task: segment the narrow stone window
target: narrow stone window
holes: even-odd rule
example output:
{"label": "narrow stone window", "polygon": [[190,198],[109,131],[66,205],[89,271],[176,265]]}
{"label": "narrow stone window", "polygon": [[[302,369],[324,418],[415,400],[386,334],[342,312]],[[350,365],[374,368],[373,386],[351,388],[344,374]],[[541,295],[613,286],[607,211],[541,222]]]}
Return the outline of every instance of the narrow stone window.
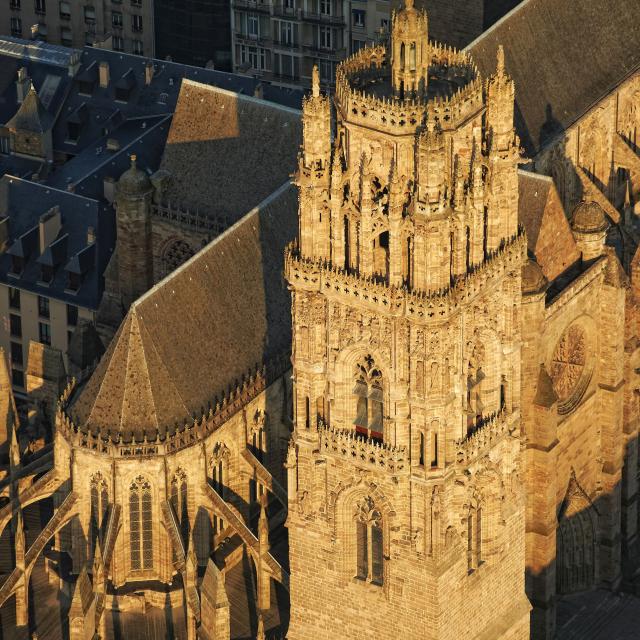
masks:
{"label": "narrow stone window", "polygon": [[431,461],[430,463],[432,468],[438,467],[438,434],[435,430],[430,433],[430,440]]}
{"label": "narrow stone window", "polygon": [[470,508],[467,520],[467,549],[468,571],[471,572],[478,568],[482,561],[482,508],[478,505]]}
{"label": "narrow stone window", "polygon": [[367,355],[356,368],[356,380],[353,393],[356,397],[356,416],[354,422],[357,433],[380,442],[383,440],[383,382],[382,375],[371,356]]}
{"label": "narrow stone window", "polygon": [[371,497],[367,497],[357,504],[355,518],[356,532],[356,577],[364,581],[382,586],[384,578],[384,563],[382,517],[380,512],[375,506]]}
{"label": "narrow stone window", "polygon": [[150,485],[144,477],[140,476],[130,485],[129,502],[131,565],[131,570],[144,570],[153,568],[152,527],[152,499]]}
{"label": "narrow stone window", "polygon": [[90,484],[90,545],[92,557],[95,550],[96,539],[104,533],[103,529],[106,523],[106,518],[108,506],[108,495],[107,484],[100,471],[91,477]]}
{"label": "narrow stone window", "polygon": [[171,482],[171,502],[180,526],[181,534],[185,545],[187,545],[189,537],[188,495],[188,488],[186,475],[183,470],[178,469]]}

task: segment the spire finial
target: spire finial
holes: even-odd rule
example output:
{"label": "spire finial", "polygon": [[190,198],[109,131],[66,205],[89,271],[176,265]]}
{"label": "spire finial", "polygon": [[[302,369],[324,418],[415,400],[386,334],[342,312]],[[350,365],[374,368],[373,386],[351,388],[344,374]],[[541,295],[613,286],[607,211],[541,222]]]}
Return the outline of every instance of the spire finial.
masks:
{"label": "spire finial", "polygon": [[313,97],[318,97],[320,94],[320,79],[318,66],[314,64],[312,71],[312,93]]}
{"label": "spire finial", "polygon": [[497,52],[497,75],[502,76],[505,72],[505,66],[504,49],[503,45],[499,45]]}
{"label": "spire finial", "polygon": [[131,162],[131,166],[132,168],[136,168],[137,155],[135,154],[131,154],[130,157]]}
{"label": "spire finial", "polygon": [[414,0],[405,0],[405,7],[406,9],[410,9],[414,8]]}

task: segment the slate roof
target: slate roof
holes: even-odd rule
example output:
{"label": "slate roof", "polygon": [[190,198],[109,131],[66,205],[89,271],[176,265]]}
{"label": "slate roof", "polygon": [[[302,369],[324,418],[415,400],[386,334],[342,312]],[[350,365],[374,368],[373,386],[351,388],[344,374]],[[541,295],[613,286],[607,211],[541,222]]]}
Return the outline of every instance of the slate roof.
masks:
{"label": "slate roof", "polygon": [[528,153],[533,155],[563,130],[571,126],[596,103],[640,67],[640,2],[634,0],[569,0],[525,0],[467,47],[485,78],[495,70],[497,46],[504,44],[506,68],[515,81],[518,131]]}
{"label": "slate roof", "polygon": [[551,282],[581,258],[578,250],[563,207],[552,178],[525,171],[519,171],[519,222],[526,228],[528,249],[535,257],[545,276]]}
{"label": "slate roof", "polygon": [[[115,245],[115,217],[112,209],[94,200],[15,177],[5,175],[0,178],[0,217],[8,216],[9,232],[9,250],[0,255],[0,282],[48,297],[53,297],[72,304],[96,310],[103,291],[103,273]],[[24,243],[26,238],[19,242],[20,237],[33,235],[38,226],[40,216],[56,206],[60,207],[62,222],[62,228],[56,240],[66,237],[63,255],[59,255],[61,246],[52,247],[53,243],[40,254],[36,232],[34,245],[27,251],[27,260],[22,274],[18,276],[11,274],[11,254],[25,253]],[[68,270],[83,270],[82,284],[76,294],[68,291]],[[40,283],[42,262],[49,262],[56,267],[53,281],[48,285]],[[87,246],[88,227],[94,228],[96,239],[95,245]]]}
{"label": "slate roof", "polygon": [[261,204],[133,304],[95,372],[73,401],[69,411],[81,429],[122,434],[125,440],[136,434],[171,431],[174,425],[187,423],[217,396],[221,398],[234,382],[263,362],[289,352],[291,344],[290,298],[282,275],[284,248],[297,232],[297,191],[288,182]]}
{"label": "slate roof", "polygon": [[290,177],[295,169],[298,149],[301,139],[301,115],[300,111],[186,80],[182,86],[160,166],[172,175],[166,198],[214,217],[235,221],[240,213],[248,210],[264,199]]}

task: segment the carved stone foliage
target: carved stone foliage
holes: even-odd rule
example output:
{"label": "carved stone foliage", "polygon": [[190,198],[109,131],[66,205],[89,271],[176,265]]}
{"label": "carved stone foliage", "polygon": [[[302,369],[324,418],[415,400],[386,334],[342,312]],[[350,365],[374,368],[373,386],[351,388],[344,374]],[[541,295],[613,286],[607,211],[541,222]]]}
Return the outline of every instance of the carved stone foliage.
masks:
{"label": "carved stone foliage", "polygon": [[577,325],[572,325],[563,334],[557,344],[551,361],[550,373],[556,394],[561,402],[570,398],[577,389],[584,372],[586,363],[586,337],[583,329]]}
{"label": "carved stone foliage", "polygon": [[354,520],[367,524],[367,523],[371,523],[375,526],[381,526],[382,516],[380,512],[376,507],[373,498],[370,496],[366,496],[356,503],[354,513]]}

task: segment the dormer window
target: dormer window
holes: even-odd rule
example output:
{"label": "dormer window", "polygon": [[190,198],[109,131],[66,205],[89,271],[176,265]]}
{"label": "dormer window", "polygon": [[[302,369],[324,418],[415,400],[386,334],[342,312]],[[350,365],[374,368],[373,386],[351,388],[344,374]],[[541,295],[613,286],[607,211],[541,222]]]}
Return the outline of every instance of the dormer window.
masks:
{"label": "dormer window", "polygon": [[127,102],[130,98],[133,89],[136,83],[135,77],[132,69],[129,69],[117,82],[115,86],[115,101]]}
{"label": "dormer window", "polygon": [[52,282],[54,274],[54,270],[51,266],[47,265],[42,265],[41,270],[41,282],[46,284],[50,284]]}
{"label": "dormer window", "polygon": [[80,81],[79,84],[79,93],[86,95],[92,95],[93,91],[94,83],[89,81]]}
{"label": "dormer window", "polygon": [[22,275],[24,268],[25,261],[23,257],[19,256],[11,255],[11,274],[17,276]]}
{"label": "dormer window", "polygon": [[82,281],[82,275],[70,272],[69,271],[68,278],[68,282],[67,289],[72,292],[77,292],[80,288]]}

